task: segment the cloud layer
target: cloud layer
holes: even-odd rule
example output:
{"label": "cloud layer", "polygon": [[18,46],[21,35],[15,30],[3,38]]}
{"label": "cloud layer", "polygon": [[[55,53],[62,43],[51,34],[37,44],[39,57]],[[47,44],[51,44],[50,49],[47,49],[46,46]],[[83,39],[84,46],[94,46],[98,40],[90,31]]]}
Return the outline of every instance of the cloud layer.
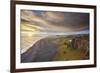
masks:
{"label": "cloud layer", "polygon": [[[24,29],[21,30],[29,30],[26,28],[32,29],[28,31],[30,31],[33,30],[43,32],[76,32],[88,30],[89,32],[89,14],[87,13],[78,13],[72,12],[74,13],[70,12],[60,12],[46,11],[42,11],[26,10],[21,10],[21,24],[22,28]],[[23,26],[26,26],[25,29],[23,28]]]}

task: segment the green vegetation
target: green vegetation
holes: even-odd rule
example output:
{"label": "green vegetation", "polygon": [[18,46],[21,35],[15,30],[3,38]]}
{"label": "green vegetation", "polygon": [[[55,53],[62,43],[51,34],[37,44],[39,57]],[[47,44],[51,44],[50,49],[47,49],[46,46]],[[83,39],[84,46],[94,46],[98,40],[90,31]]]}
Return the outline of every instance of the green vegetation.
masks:
{"label": "green vegetation", "polygon": [[[73,43],[72,45],[73,39],[72,37],[58,37],[56,38],[51,38],[48,40],[52,42],[53,43],[54,43],[58,45],[56,57],[55,55],[54,60],[59,61],[72,60],[79,60],[88,59],[89,57],[89,52],[88,55],[86,50],[84,51],[84,47],[82,48],[77,48],[79,47],[75,48],[77,47],[73,48]],[[81,36],[77,38],[77,39],[84,40],[85,38],[86,42],[89,42],[88,37],[88,36]],[[85,48],[90,46],[89,45],[89,44],[86,43],[86,47]],[[80,44],[80,41],[78,41],[79,45],[84,44],[82,43]],[[76,37],[74,38],[76,39]],[[76,43],[77,43],[77,42],[76,41]]]}
{"label": "green vegetation", "polygon": [[62,46],[58,48],[58,52],[54,59],[55,60],[59,61],[59,60],[63,61],[61,60],[80,60],[82,55],[82,52],[81,51],[77,49],[78,50],[74,50],[70,48],[66,48],[66,46]]}

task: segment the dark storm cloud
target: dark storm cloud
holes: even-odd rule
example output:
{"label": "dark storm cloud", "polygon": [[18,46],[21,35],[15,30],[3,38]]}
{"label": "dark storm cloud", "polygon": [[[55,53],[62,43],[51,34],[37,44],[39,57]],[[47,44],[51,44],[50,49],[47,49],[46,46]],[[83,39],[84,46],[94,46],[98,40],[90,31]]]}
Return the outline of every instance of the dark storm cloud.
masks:
{"label": "dark storm cloud", "polygon": [[[44,15],[45,15],[44,19],[48,20],[49,22],[51,22],[53,26],[53,22],[55,25],[57,25],[57,26],[64,26],[64,27],[69,27],[69,28],[82,28],[83,27],[83,28],[87,28],[88,29],[89,28],[89,14],[88,13],[75,13],[75,12],[51,12],[52,13],[52,15],[55,14],[55,18],[58,15],[59,19],[54,19],[54,18],[52,18],[48,15],[46,13],[48,12],[44,12]],[[62,14],[62,16],[61,15],[59,16],[59,14],[56,13],[59,13]],[[61,17],[60,16],[61,16]],[[60,18],[61,18],[61,19]],[[60,19],[60,20],[59,20]]]}

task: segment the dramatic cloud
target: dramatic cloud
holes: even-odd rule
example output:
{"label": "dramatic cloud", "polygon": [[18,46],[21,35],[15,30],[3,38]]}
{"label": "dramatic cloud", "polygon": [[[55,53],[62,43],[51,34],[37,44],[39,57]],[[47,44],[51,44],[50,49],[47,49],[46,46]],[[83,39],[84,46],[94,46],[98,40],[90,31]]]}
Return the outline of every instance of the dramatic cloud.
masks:
{"label": "dramatic cloud", "polygon": [[33,27],[35,27],[33,28],[32,28],[28,26],[27,27],[34,30],[35,29],[36,29],[37,32],[39,30],[41,32],[71,32],[75,31],[73,32],[77,31],[75,32],[79,31],[83,31],[88,30],[89,32],[89,14],[87,13],[78,13],[72,12],[74,13],[70,12],[60,12],[46,11],[42,11],[26,10],[21,10],[21,25],[29,24],[30,25]]}

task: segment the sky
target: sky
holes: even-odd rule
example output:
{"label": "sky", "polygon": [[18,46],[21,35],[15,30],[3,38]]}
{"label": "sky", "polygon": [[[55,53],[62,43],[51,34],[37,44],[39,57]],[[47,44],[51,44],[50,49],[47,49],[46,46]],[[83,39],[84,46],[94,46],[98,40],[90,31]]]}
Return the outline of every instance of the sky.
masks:
{"label": "sky", "polygon": [[63,33],[79,32],[83,32],[88,33],[89,31],[89,14],[87,13],[81,13],[77,12],[79,13],[73,12],[60,12],[56,11],[58,12],[52,11],[42,11],[36,10],[38,11],[32,10],[21,10],[21,28],[22,32],[35,32],[33,33],[37,32],[41,32],[52,33],[62,32]]}

